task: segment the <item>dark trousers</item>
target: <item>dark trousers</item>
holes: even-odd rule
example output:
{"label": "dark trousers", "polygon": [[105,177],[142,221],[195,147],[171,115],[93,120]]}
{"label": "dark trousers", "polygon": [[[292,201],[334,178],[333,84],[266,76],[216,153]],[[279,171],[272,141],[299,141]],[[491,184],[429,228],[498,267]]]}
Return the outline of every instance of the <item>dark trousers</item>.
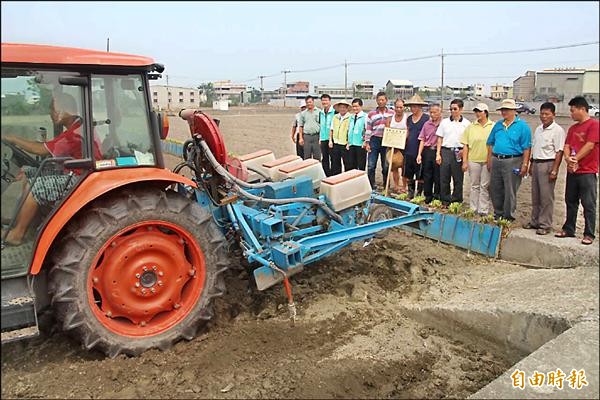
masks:
{"label": "dark trousers", "polygon": [[360,170],[365,171],[366,165],[367,154],[365,149],[361,146],[351,145],[347,153],[347,160],[348,162],[344,164],[346,172],[347,171],[352,169],[356,169]]}
{"label": "dark trousers", "polygon": [[506,159],[499,159],[492,156],[492,162],[490,182],[490,195],[494,210],[494,218],[502,217],[508,220],[515,220],[514,215],[517,204],[517,192],[522,180],[520,176],[514,174],[512,170],[515,168],[520,168],[523,160],[523,156]]}
{"label": "dark trousers", "polygon": [[321,160],[320,142],[319,137],[319,133],[314,134],[304,134],[304,159],[314,158],[313,159]]}
{"label": "dark trousers", "polygon": [[584,235],[595,239],[596,210],[597,192],[597,178],[596,174],[589,173],[585,174],[575,174],[567,173],[565,195],[566,211],[566,220],[562,229],[569,235],[574,235],[576,228],[576,220],[580,201],[582,203],[585,224],[584,231]]}
{"label": "dark trousers", "polygon": [[387,151],[386,147],[382,146],[382,137],[371,136],[369,143],[370,143],[371,150],[368,154],[368,177],[372,188],[375,188],[375,174],[378,158],[380,158],[383,178],[383,184],[387,183],[388,165],[386,155]]}
{"label": "dark trousers", "polygon": [[303,159],[304,159],[304,146],[299,144],[298,141],[298,134],[296,134],[296,154]]}
{"label": "dark trousers", "polygon": [[[462,162],[457,161],[454,151],[448,148],[441,148],[442,164],[440,170],[440,193],[442,202],[446,205],[453,202],[463,202],[463,182],[464,174],[462,170]],[[450,193],[450,182],[452,179],[452,193]]]}
{"label": "dark trousers", "polygon": [[440,168],[436,163],[436,149],[424,147],[422,154],[422,178],[423,180],[425,200],[428,205],[433,199],[440,199]]}
{"label": "dark trousers", "polygon": [[343,160],[344,169],[349,170],[348,166],[349,164],[348,155],[349,151],[346,149],[346,145],[334,144],[334,146],[331,150],[331,175],[336,175],[342,173],[342,162]]}
{"label": "dark trousers", "polygon": [[335,174],[331,172],[332,162],[332,149],[329,148],[329,140],[320,142],[321,156],[322,156],[321,161],[324,172],[327,177]]}

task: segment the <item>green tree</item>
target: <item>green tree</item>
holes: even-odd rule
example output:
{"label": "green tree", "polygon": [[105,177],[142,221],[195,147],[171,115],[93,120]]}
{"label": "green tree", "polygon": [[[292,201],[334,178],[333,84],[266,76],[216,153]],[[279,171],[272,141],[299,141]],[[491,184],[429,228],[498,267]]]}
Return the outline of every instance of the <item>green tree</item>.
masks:
{"label": "green tree", "polygon": [[206,97],[206,100],[203,105],[208,106],[212,105],[212,104],[215,99],[215,94],[214,87],[212,83],[213,82],[208,82],[204,83],[201,83],[198,87],[202,95],[203,93]]}
{"label": "green tree", "polygon": [[250,98],[250,103],[258,103],[262,101],[261,91],[253,87],[252,89],[251,87]]}
{"label": "green tree", "polygon": [[396,97],[396,95],[394,89],[392,85],[385,87],[385,92],[388,99],[395,99]]}

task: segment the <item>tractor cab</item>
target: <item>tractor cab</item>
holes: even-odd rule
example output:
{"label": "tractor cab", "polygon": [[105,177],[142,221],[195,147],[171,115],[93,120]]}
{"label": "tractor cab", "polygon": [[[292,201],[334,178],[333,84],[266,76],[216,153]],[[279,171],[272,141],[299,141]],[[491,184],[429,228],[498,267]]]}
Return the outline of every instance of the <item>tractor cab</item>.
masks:
{"label": "tractor cab", "polygon": [[[6,315],[5,295],[12,296],[28,289],[27,281],[17,279],[28,275],[42,234],[61,210],[65,202],[90,175],[109,170],[146,167],[163,168],[158,129],[161,117],[152,112],[147,81],[162,71],[162,66],[148,58],[93,51],[46,46],[9,44],[2,43],[1,92],[1,218],[2,228],[1,273],[3,282],[2,301],[2,330],[16,326],[26,326],[34,322],[33,303],[29,307],[17,306]],[[11,289],[5,293],[4,280],[12,281]]]}

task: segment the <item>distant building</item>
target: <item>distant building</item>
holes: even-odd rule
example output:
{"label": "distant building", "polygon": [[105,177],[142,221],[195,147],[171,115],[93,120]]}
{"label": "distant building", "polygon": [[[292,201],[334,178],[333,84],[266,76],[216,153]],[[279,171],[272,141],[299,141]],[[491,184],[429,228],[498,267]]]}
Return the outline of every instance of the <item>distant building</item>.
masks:
{"label": "distant building", "polygon": [[554,101],[568,101],[572,98],[578,95],[583,95],[590,103],[597,103],[599,99],[599,69],[597,65],[587,68],[563,68],[547,69],[537,72],[535,87],[535,99],[539,101],[553,100]]}
{"label": "distant building", "polygon": [[396,98],[407,99],[412,96],[413,96],[414,92],[413,82],[406,80],[389,80],[386,84],[385,89],[386,93],[393,93]]}
{"label": "distant building", "polygon": [[212,82],[214,91],[215,98],[219,100],[221,99],[232,100],[236,99],[242,103],[245,96],[244,94],[247,90],[246,84],[236,84],[229,80],[223,80],[221,81],[216,81]]}
{"label": "distant building", "polygon": [[460,85],[458,86],[446,86],[445,94],[449,94],[453,96],[460,97],[469,96],[474,94],[474,90],[473,86],[465,85]]}
{"label": "distant building", "polygon": [[513,90],[512,86],[496,84],[491,86],[491,91],[490,96],[491,98],[496,100],[500,100],[508,98],[512,98]]}
{"label": "distant building", "polygon": [[315,85],[315,93],[317,97],[321,96],[322,94],[326,94],[330,95],[332,99],[336,100],[345,99],[349,99],[352,95],[352,88],[347,89],[343,86],[327,85]]}
{"label": "distant building", "polygon": [[480,83],[476,83],[478,84],[473,85],[473,95],[476,96],[481,96],[481,97],[485,95],[485,85]]}
{"label": "distant building", "polygon": [[159,110],[180,110],[186,108],[194,108],[199,107],[199,103],[206,101],[206,96],[200,92],[200,90],[196,88],[183,87],[160,85],[154,85],[150,87],[153,108]]}
{"label": "distant building", "polygon": [[440,88],[438,87],[433,87],[425,85],[424,86],[416,87],[414,87],[414,91],[417,92],[422,93],[426,95],[434,93],[438,93],[440,92]]}
{"label": "distant building", "polygon": [[353,98],[368,99],[372,99],[374,95],[374,84],[369,81],[354,81],[352,85],[352,89],[351,93]]}
{"label": "distant building", "polygon": [[527,71],[524,75],[520,77],[513,81],[513,86],[514,96],[515,100],[522,101],[532,101],[535,95],[535,81],[536,75],[535,71]]}
{"label": "distant building", "polygon": [[306,93],[310,92],[310,86],[308,81],[297,81],[299,82],[287,83],[287,93],[289,94],[302,93]]}

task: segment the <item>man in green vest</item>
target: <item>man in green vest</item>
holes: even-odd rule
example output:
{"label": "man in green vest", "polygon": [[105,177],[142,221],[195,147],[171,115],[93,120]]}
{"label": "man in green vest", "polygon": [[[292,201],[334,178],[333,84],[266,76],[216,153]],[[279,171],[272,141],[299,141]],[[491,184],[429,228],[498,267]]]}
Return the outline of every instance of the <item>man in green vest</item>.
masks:
{"label": "man in green vest", "polygon": [[349,124],[348,133],[348,142],[346,146],[348,153],[347,157],[348,161],[348,165],[345,165],[346,170],[357,169],[365,171],[366,167],[366,161],[367,153],[365,149],[364,137],[366,130],[366,124],[367,114],[362,110],[363,102],[359,97],[352,100],[352,113]]}
{"label": "man in green vest", "polygon": [[332,158],[331,150],[329,146],[330,134],[333,118],[336,112],[334,107],[331,106],[331,97],[327,94],[322,94],[320,98],[321,100],[321,108],[319,116],[320,124],[320,147],[322,159],[322,164],[325,175],[328,176],[332,175],[331,171],[332,163],[333,163]]}

